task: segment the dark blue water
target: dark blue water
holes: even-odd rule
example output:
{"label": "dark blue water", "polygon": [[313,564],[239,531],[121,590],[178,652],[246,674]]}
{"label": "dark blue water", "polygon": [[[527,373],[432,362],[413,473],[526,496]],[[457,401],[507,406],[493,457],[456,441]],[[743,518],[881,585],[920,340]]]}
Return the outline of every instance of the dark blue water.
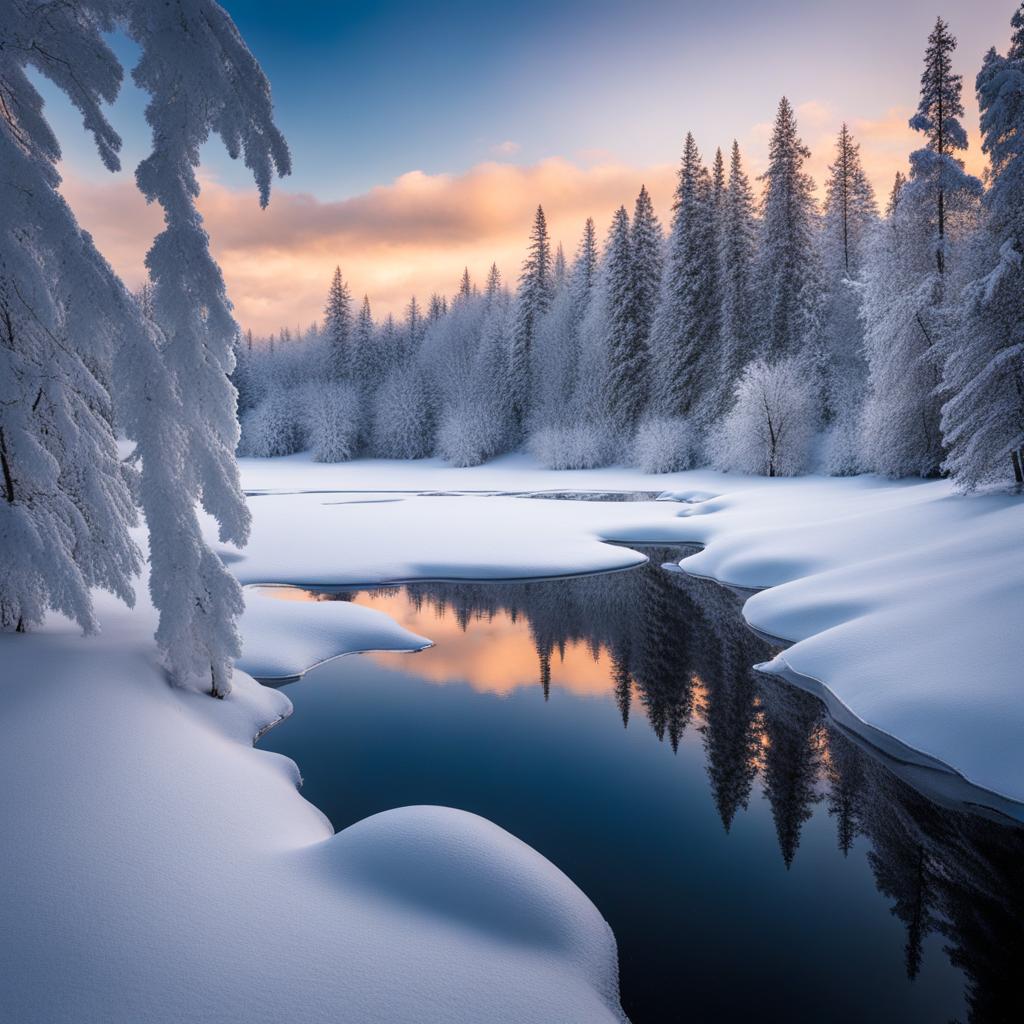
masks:
{"label": "dark blue water", "polygon": [[305,779],[304,794],[340,828],[386,808],[426,802],[464,808],[499,823],[550,858],[586,892],[611,924],[619,944],[623,1006],[635,1024],[668,1021],[1021,1021],[1024,1017],[1019,975],[1024,959],[1024,840],[1020,831],[977,815],[939,809],[833,726],[816,699],[750,670],[772,652],[743,625],[730,592],[659,568],[674,553],[653,550],[650,565],[629,572],[536,583],[427,585],[343,596],[382,608],[438,644],[419,654],[363,655],[337,659],[286,688],[296,712],[260,742],[297,760]]}

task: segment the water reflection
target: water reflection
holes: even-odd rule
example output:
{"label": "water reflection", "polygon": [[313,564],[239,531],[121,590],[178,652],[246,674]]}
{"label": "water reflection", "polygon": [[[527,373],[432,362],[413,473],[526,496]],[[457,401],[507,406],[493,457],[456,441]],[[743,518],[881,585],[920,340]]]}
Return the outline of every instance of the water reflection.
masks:
{"label": "water reflection", "polygon": [[[581,700],[600,699],[630,733],[644,729],[675,752],[685,740],[700,747],[711,795],[724,833],[731,833],[751,807],[755,787],[767,798],[778,853],[788,875],[798,859],[806,826],[820,807],[834,834],[835,857],[848,858],[861,848],[875,889],[904,932],[903,971],[913,981],[932,957],[932,971],[962,971],[962,1002],[944,996],[950,981],[930,982],[938,994],[929,1002],[901,1002],[876,979],[875,1019],[949,1020],[957,1014],[972,1022],[1024,1019],[1019,972],[1024,945],[1024,833],[989,816],[938,807],[893,773],[892,766],[832,724],[820,702],[783,682],[754,673],[750,666],[772,655],[766,642],[741,625],[736,597],[721,587],[659,568],[679,555],[675,550],[649,549],[651,564],[635,571],[549,582],[424,584],[335,596],[382,609],[438,645],[424,654],[372,654],[373,663],[437,683],[468,683],[476,692],[511,696],[525,688],[540,690],[546,700],[559,688]],[[651,922],[625,920],[632,906],[602,892],[616,883],[574,868],[576,852],[544,847],[544,834],[484,803],[469,807],[498,819],[551,856],[584,887],[610,919],[621,944],[624,1003],[636,1021],[678,1019],[654,1008],[664,1005],[648,993],[641,999],[643,959],[659,939]],[[714,1007],[720,1020],[759,1001],[771,1019],[772,1001],[764,990],[745,1004],[738,993],[693,998],[689,1010]],[[819,977],[817,997],[837,1001],[834,1010],[821,1010],[815,1019],[859,1019]],[[619,887],[638,884],[625,878],[635,867],[657,877],[656,868],[619,862],[609,847],[607,873],[620,872]],[[723,986],[739,968],[738,963],[720,964]],[[790,954],[796,968],[808,952],[795,945]],[[300,705],[295,720],[300,729],[302,684],[290,691]],[[308,771],[301,749],[283,745]],[[686,814],[685,808],[665,806],[661,815]],[[837,897],[837,928],[847,926]],[[793,1009],[789,1019],[813,1019]],[[733,936],[734,958],[744,953]],[[841,955],[854,955],[837,940]]]}

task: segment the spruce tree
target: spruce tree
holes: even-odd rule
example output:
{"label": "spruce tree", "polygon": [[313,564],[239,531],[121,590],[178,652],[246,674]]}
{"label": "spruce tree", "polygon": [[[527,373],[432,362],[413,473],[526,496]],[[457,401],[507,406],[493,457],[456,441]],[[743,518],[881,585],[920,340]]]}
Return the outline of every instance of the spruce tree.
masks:
{"label": "spruce tree", "polygon": [[711,185],[692,134],[687,133],[674,201],[672,226],[668,244],[658,306],[651,331],[651,353],[656,412],[671,416],[692,414],[711,382],[711,357],[703,346],[703,339],[714,316],[714,298],[705,287],[708,248],[712,230],[711,207]]}
{"label": "spruce tree", "polygon": [[921,80],[921,92],[918,110],[910,122],[910,127],[923,133],[927,140],[926,149],[914,153],[911,158],[912,178],[919,183],[926,182],[934,194],[935,210],[935,258],[937,271],[944,274],[947,209],[947,192],[950,186],[959,187],[963,164],[955,156],[955,151],[967,149],[967,136],[959,120],[964,114],[961,97],[963,77],[952,72],[952,54],[957,44],[947,24],[939,17],[929,38]]}
{"label": "spruce tree", "polygon": [[867,367],[863,354],[863,326],[860,316],[860,294],[855,283],[860,280],[864,262],[866,241],[878,217],[873,189],[863,170],[858,147],[844,122],[838,135],[836,153],[827,178],[821,243],[824,296],[824,344],[821,351],[823,361],[822,372],[825,384],[823,412],[828,423],[827,468],[834,473],[852,473],[858,470],[857,427],[867,381]]}
{"label": "spruce tree", "polygon": [[628,433],[635,424],[642,408],[642,390],[646,366],[646,354],[636,317],[636,300],[629,217],[624,207],[620,207],[613,217],[603,258],[601,288],[602,320],[607,339],[606,346],[608,355],[607,404],[612,423],[619,433]]}
{"label": "spruce tree", "polygon": [[499,294],[502,288],[501,275],[496,263],[492,263],[489,269],[485,289],[485,294],[489,302],[494,300]]}
{"label": "spruce tree", "polygon": [[[324,333],[326,345],[326,361],[325,372],[328,377],[338,380],[350,378],[353,374],[352,358],[350,339],[352,328],[351,296],[347,285],[342,278],[340,267],[336,267],[329,290],[324,312]],[[282,330],[282,342],[285,337]]]}
{"label": "spruce tree", "polygon": [[532,393],[531,368],[531,351],[538,326],[551,301],[552,293],[552,255],[544,211],[539,205],[534,220],[527,257],[523,264],[516,299],[515,321],[512,335],[511,366],[515,416],[520,426],[524,426],[529,412]]}
{"label": "spruce tree", "polygon": [[642,186],[636,200],[631,231],[631,274],[636,338],[635,343],[637,360],[635,386],[637,393],[634,400],[635,409],[641,413],[649,402],[650,349],[650,336],[659,295],[663,268],[663,241],[662,230],[646,187]]}
{"label": "spruce tree", "polygon": [[779,104],[771,139],[768,169],[761,179],[765,184],[762,206],[762,234],[757,271],[760,308],[759,323],[764,354],[769,359],[810,354],[816,342],[818,287],[815,244],[817,215],[813,182],[802,167],[811,154],[799,137],[794,111],[784,96]]}
{"label": "spruce tree", "polygon": [[1005,57],[990,49],[976,81],[984,149],[990,159],[989,187],[983,199],[984,217],[974,248],[975,275],[965,292],[957,327],[944,347],[943,393],[948,396],[941,413],[941,426],[948,453],[943,467],[962,491],[993,483],[1024,484],[1024,3],[1012,15],[1013,36]]}
{"label": "spruce tree", "polygon": [[718,253],[721,294],[720,317],[720,356],[718,362],[718,414],[726,412],[743,368],[755,355],[755,336],[754,268],[756,255],[757,230],[753,195],[748,177],[743,169],[738,142],[732,144],[728,184],[719,223]]}

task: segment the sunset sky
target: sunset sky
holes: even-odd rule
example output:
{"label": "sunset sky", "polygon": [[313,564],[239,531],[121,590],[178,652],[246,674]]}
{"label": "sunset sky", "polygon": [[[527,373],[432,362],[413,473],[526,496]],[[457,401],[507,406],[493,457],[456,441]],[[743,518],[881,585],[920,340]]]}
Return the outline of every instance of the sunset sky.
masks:
{"label": "sunset sky", "polygon": [[[845,119],[860,142],[871,180],[883,195],[919,138],[906,125],[917,99],[924,45],[938,13],[958,36],[957,68],[964,76],[969,169],[981,172],[972,82],[987,47],[1006,47],[1015,0],[984,0],[936,5],[934,0],[740,2],[684,3],[665,0],[420,4],[405,2],[352,3],[335,0],[230,0],[225,4],[271,80],[279,123],[291,145],[295,173],[276,185],[268,211],[261,212],[244,169],[211,142],[204,153],[202,210],[241,325],[263,333],[317,319],[334,265],[339,263],[357,298],[368,292],[376,314],[400,311],[412,293],[454,292],[464,264],[480,280],[493,259],[514,282],[535,204],[544,203],[554,237],[573,252],[585,217],[594,215],[602,238],[612,211],[646,184],[665,223],[683,136],[691,129],[706,159],[738,138],[752,175],[764,170],[771,119],[781,94],[796,105],[802,137],[813,152],[809,170],[820,183],[840,124]],[[123,172],[107,174],[67,102],[45,87],[49,114],[64,148],[64,191],[80,219],[130,286],[142,280],[142,258],[161,220],[136,193],[131,172],[147,148],[144,99],[128,82],[110,116],[125,140]],[[131,67],[131,46],[115,37],[114,46]]]}

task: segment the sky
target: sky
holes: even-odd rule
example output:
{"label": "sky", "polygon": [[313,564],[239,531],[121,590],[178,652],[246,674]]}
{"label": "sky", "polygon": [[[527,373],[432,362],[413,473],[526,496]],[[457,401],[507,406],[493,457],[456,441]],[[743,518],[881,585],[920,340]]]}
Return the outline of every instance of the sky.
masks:
{"label": "sky", "polygon": [[[821,184],[842,120],[860,141],[867,171],[882,199],[919,138],[906,126],[917,100],[924,47],[937,15],[942,14],[959,40],[955,66],[964,77],[969,170],[982,172],[973,81],[984,53],[992,44],[1005,51],[1015,0],[863,0],[857,5],[831,0],[719,0],[707,4],[664,0],[486,3],[347,2],[336,0],[227,0],[225,5],[270,79],[277,118],[293,152],[293,174],[276,184],[268,211],[259,211],[254,187],[216,139],[203,149],[201,208],[240,323],[260,334],[319,317],[334,265],[339,265],[356,298],[368,293],[376,314],[400,313],[411,294],[454,293],[464,265],[481,282],[492,259],[514,284],[535,206],[542,202],[555,238],[572,254],[586,216],[594,216],[602,238],[617,205],[630,207],[645,182],[666,225],[684,133],[692,131],[707,161],[737,138],[752,176],[764,170],[771,121],[782,94],[795,105],[802,136],[813,153],[807,169]],[[159,212],[147,208],[135,190],[131,170],[146,152],[145,98],[127,81],[110,117],[124,139],[124,171],[107,174],[69,105],[49,87],[41,87],[63,150],[64,193],[107,257],[132,287],[142,281],[142,258],[160,224]],[[115,50],[130,69],[136,55],[126,39],[113,37]]]}

